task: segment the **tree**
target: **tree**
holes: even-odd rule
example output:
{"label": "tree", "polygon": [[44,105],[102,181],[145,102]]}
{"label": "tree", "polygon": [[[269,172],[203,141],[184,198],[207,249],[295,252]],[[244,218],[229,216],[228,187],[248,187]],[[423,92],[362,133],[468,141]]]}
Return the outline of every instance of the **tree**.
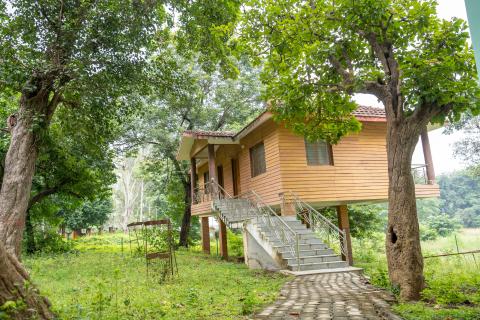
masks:
{"label": "tree", "polygon": [[244,40],[239,42],[238,47],[247,48],[258,61],[264,61],[263,81],[267,84],[266,95],[277,118],[309,139],[324,139],[335,144],[343,135],[360,129],[360,124],[350,113],[356,108],[352,98],[355,94],[369,94],[377,98],[385,107],[387,122],[387,144],[389,187],[388,225],[386,235],[386,248],[390,282],[400,287],[402,300],[417,300],[424,286],[423,267],[415,199],[415,186],[411,172],[411,157],[420,134],[429,123],[456,122],[465,111],[478,112],[480,104],[473,53],[467,42],[468,36],[466,22],[455,18],[450,21],[439,19],[436,14],[436,2],[432,0],[326,0],[321,2],[284,0],[251,0],[245,13],[240,33]]}
{"label": "tree", "polygon": [[449,174],[440,176],[439,181],[441,201],[441,211],[452,218],[456,218],[462,222],[464,227],[480,227],[480,178],[476,175],[472,175],[470,171],[460,171]]}
{"label": "tree", "polygon": [[123,212],[121,216],[120,224],[122,229],[126,232],[128,231],[127,225],[132,221],[130,220],[133,215],[134,207],[139,194],[138,190],[140,183],[139,179],[135,177],[137,163],[137,159],[132,157],[125,157],[119,161],[117,172],[117,190],[120,196],[120,199],[122,203],[120,207],[121,207]]}
{"label": "tree", "polygon": [[73,230],[77,230],[94,226],[100,228],[106,222],[107,222],[113,209],[111,199],[97,199],[97,200],[85,202],[81,207],[77,209],[72,212],[65,212],[65,211],[61,214],[64,218],[64,222],[67,227]]}
{"label": "tree", "polygon": [[[198,67],[198,60],[194,58],[185,58],[180,56],[172,50],[165,50],[160,57],[163,61],[171,61],[163,64],[170,65],[176,72],[174,76],[175,89],[165,94],[149,96],[145,106],[143,116],[127,124],[126,133],[120,144],[129,148],[147,145],[151,146],[149,159],[147,163],[150,179],[154,171],[160,176],[166,173],[172,180],[152,179],[166,183],[180,183],[182,187],[183,201],[183,211],[179,241],[180,246],[188,246],[191,221],[191,185],[189,169],[189,163],[185,163],[176,159],[176,153],[180,139],[180,133],[185,130],[215,130],[236,129],[240,127],[262,108],[259,92],[261,87],[258,77],[258,71],[245,63],[239,63],[239,75],[234,79],[224,78],[220,70],[206,71]],[[163,193],[169,190],[175,193],[179,189],[166,185],[157,187],[157,192]]]}
{"label": "tree", "polygon": [[57,109],[66,109],[69,117],[64,124],[74,126],[76,117],[90,117],[92,126],[107,127],[112,117],[121,119],[133,109],[141,96],[149,77],[149,54],[157,49],[169,35],[165,30],[173,25],[183,43],[188,43],[191,48],[201,48],[202,53],[218,60],[224,56],[221,46],[223,39],[232,32],[226,22],[235,18],[239,5],[236,1],[223,1],[220,7],[216,1],[195,2],[177,1],[164,2],[154,1],[122,1],[110,0],[94,1],[18,0],[6,2],[2,0],[0,4],[0,88],[18,96],[18,110],[11,118],[11,135],[9,148],[6,154],[2,186],[0,193],[0,255],[2,262],[0,305],[10,300],[25,299],[27,308],[14,314],[12,318],[26,318],[31,310],[37,310],[39,318],[52,318],[47,304],[32,290],[28,299],[24,296],[23,284],[28,278],[17,258],[19,252],[38,151]]}
{"label": "tree", "polygon": [[457,142],[454,147],[456,156],[464,161],[471,166],[471,170],[474,175],[480,176],[480,117],[478,116],[476,117],[468,116],[464,117],[463,121],[456,125],[451,126],[460,129],[464,129],[465,134],[464,138]]}

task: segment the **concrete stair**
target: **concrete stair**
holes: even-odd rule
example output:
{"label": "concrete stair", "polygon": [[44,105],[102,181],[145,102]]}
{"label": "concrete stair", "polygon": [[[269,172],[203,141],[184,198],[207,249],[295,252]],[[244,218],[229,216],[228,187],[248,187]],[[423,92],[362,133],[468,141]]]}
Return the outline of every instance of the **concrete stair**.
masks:
{"label": "concrete stair", "polygon": [[309,229],[294,217],[281,217],[299,236],[299,261],[297,261],[297,257],[292,254],[290,246],[282,245],[282,242],[276,239],[274,232],[269,229],[264,223],[253,220],[252,222],[256,223],[259,230],[272,246],[282,260],[284,265],[288,270],[303,271],[326,269],[347,268],[348,264],[338,255],[322,241],[318,238],[316,234]]}
{"label": "concrete stair", "polygon": [[[245,222],[249,224],[250,230],[254,230],[259,237],[257,243],[265,249],[271,257],[272,261],[277,261],[280,268],[295,271],[306,271],[332,269],[330,270],[349,268],[348,264],[326,244],[313,232],[293,216],[289,217],[275,217],[271,219],[281,219],[299,236],[299,259],[292,252],[292,247],[296,249],[296,242],[291,240],[288,244],[278,236],[283,232],[276,227],[269,225],[268,219],[262,218],[261,212],[246,199],[233,199],[220,199],[213,202],[214,209],[218,211],[220,219],[231,229],[238,229],[243,228]],[[288,235],[292,238],[292,233]]]}

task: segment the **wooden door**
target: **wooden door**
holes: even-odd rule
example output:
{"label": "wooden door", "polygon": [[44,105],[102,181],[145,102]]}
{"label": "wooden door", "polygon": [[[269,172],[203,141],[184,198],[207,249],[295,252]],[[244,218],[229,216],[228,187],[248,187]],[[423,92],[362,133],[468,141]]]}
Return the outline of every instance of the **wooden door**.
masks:
{"label": "wooden door", "polygon": [[222,167],[221,165],[217,167],[217,175],[218,183],[223,189],[224,187],[224,182],[223,169],[223,165]]}
{"label": "wooden door", "polygon": [[240,191],[239,185],[240,187],[239,180],[239,164],[238,159],[231,159],[232,174],[233,190],[234,196],[235,196],[239,195],[239,189]]}

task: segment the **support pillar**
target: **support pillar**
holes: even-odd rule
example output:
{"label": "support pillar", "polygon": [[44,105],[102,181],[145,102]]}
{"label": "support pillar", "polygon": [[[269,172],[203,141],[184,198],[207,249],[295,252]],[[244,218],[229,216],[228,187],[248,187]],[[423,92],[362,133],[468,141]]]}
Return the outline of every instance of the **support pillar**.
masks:
{"label": "support pillar", "polygon": [[223,258],[221,259],[227,260],[228,258],[227,236],[227,231],[225,223],[219,219],[219,232],[220,252],[220,256]]}
{"label": "support pillar", "polygon": [[191,158],[191,170],[190,174],[191,188],[191,203],[194,204],[196,203],[195,194],[196,183],[197,179],[196,168],[196,158]]}
{"label": "support pillar", "polygon": [[214,182],[218,182],[217,178],[217,174],[215,156],[215,151],[214,146],[213,144],[209,144],[208,147],[208,159],[209,167],[208,165],[209,171],[209,175],[210,179],[216,181]]}
{"label": "support pillar", "polygon": [[429,140],[427,127],[424,127],[421,133],[421,138],[424,157],[426,168],[427,180],[428,184],[434,184],[435,182],[435,175],[433,163],[433,160],[431,152]]}
{"label": "support pillar", "polygon": [[202,239],[202,248],[204,253],[209,254],[210,254],[210,243],[209,224],[208,217],[201,217],[201,225],[202,233],[201,231]]}
{"label": "support pillar", "polygon": [[350,230],[348,215],[348,210],[347,205],[338,205],[337,208],[338,225],[339,229],[344,231],[345,233],[346,241],[346,245],[348,253],[346,257],[343,253],[341,258],[345,261],[347,261],[348,265],[352,266],[353,264],[353,258],[351,241]]}

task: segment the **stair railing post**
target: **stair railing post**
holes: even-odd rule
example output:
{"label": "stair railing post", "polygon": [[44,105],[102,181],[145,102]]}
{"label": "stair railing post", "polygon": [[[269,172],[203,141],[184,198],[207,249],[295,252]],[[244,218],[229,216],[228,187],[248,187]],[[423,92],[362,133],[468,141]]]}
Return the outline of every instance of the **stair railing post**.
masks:
{"label": "stair railing post", "polygon": [[313,233],[315,230],[315,225],[313,220],[313,216],[311,210],[308,210],[308,214],[309,220],[310,228],[312,231]]}
{"label": "stair railing post", "polygon": [[295,234],[296,248],[296,253],[297,267],[297,271],[300,271],[300,248],[299,237],[299,233]]}

